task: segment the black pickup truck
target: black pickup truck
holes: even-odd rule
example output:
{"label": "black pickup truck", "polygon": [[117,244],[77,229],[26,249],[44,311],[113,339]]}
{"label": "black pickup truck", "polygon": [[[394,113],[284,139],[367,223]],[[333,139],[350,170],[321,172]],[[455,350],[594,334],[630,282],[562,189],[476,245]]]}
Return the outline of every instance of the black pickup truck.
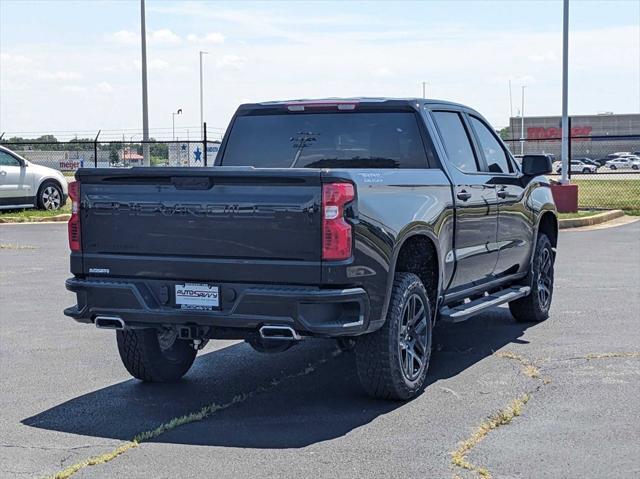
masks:
{"label": "black pickup truck", "polygon": [[415,99],[332,99],[240,105],[230,124],[212,168],[79,169],[69,189],[74,209],[69,225],[72,276],[65,286],[77,295],[77,304],[64,313],[80,322],[117,330],[117,343],[124,366],[135,377],[145,381],[174,381],[185,375],[199,350],[210,339],[242,339],[261,352],[281,352],[307,337],[335,338],[343,348],[354,348],[359,377],[366,392],[380,398],[408,399],[423,389],[431,352],[433,326],[436,320],[459,322],[491,307],[507,303],[517,322],[546,320],[551,303],[558,218],[547,178],[552,166],[547,156],[525,156],[519,166],[485,119],[471,108],[443,101]]}

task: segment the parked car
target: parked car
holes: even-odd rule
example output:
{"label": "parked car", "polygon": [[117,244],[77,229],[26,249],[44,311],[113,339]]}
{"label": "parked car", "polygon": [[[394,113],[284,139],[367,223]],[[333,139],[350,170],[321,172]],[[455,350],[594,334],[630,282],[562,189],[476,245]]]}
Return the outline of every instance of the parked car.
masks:
{"label": "parked car", "polygon": [[244,339],[259,352],[281,352],[306,337],[336,338],[343,347],[354,347],[358,375],[364,390],[374,397],[407,400],[423,389],[432,351],[432,333],[435,320],[459,322],[505,302],[517,321],[544,321],[548,316],[552,298],[558,222],[547,174],[552,170],[549,156],[525,155],[519,168],[503,143],[480,113],[459,104],[419,99],[330,99],[317,101],[272,102],[240,106],[227,129],[213,168],[79,169],[70,189],[74,212],[68,224],[72,275],[65,287],[77,294],[77,305],[64,310],[66,315],[99,328],[115,329],[119,353],[128,372],[140,380],[153,382],[176,381],[190,369],[198,350],[210,339]]}
{"label": "parked car", "polygon": [[592,165],[596,167],[596,169],[600,167],[602,165],[600,165],[594,160],[590,158],[586,157],[580,157],[578,158],[574,158],[574,160],[580,161],[587,164]]}
{"label": "parked car", "polygon": [[606,166],[612,170],[623,169],[632,169],[636,170],[640,169],[640,157],[631,155],[624,157],[620,157],[606,162]]}
{"label": "parked car", "polygon": [[48,210],[56,210],[65,205],[67,198],[67,181],[63,174],[57,170],[32,163],[5,147],[0,146],[0,209],[38,208]]}
{"label": "parked car", "polygon": [[608,158],[613,159],[620,157],[627,156],[631,154],[631,152],[617,152],[607,155]]}
{"label": "parked car", "polygon": [[[576,159],[570,161],[570,173],[582,173],[587,174],[592,173],[596,173],[598,167],[595,165],[587,163],[581,160]],[[559,163],[556,168],[556,173],[561,174],[562,172],[562,165],[563,164]]]}

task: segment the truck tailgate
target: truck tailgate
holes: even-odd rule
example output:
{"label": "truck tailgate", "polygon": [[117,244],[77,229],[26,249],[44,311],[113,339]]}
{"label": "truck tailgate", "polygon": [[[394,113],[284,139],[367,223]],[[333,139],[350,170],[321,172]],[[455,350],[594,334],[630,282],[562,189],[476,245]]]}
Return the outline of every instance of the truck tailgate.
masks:
{"label": "truck tailgate", "polygon": [[251,281],[308,283],[319,282],[321,254],[321,184],[319,171],[294,169],[213,168],[191,169],[157,168],[136,168],[132,169],[110,169],[80,170],[77,176],[81,183],[81,217],[83,264],[83,275],[107,270],[109,276],[128,276],[204,280]]}

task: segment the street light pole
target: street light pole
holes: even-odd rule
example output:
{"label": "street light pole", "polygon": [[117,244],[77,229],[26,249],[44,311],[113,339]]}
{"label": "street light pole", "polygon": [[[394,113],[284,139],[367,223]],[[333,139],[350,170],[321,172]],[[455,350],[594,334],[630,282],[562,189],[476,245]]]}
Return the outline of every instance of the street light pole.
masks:
{"label": "street light pole", "polygon": [[176,112],[172,112],[172,138],[175,143],[176,138],[175,137],[175,116],[178,115],[182,114],[182,109],[178,109]]}
{"label": "street light pole", "polygon": [[423,81],[422,84],[422,95],[423,99],[426,99],[426,82]]}
{"label": "street light pole", "polygon": [[148,146],[149,136],[148,113],[147,73],[146,37],[145,14],[145,0],[140,0],[141,16],[141,48],[142,88],[143,130],[143,158],[143,166],[149,166],[149,151]]}
{"label": "street light pole", "polygon": [[524,114],[525,108],[524,110],[525,100],[525,90],[526,86],[522,84],[521,89],[522,93],[521,94],[521,128],[520,139],[521,137],[520,146],[520,154],[523,155],[524,153]]}
{"label": "street light pole", "polygon": [[203,104],[203,56],[209,52],[201,51],[199,53],[200,79],[200,119],[201,139],[205,138],[204,137],[204,127]]}
{"label": "street light pole", "polygon": [[568,33],[569,11],[569,4],[568,0],[564,0],[563,5],[563,52],[562,75],[562,118],[561,129],[562,133],[561,156],[562,165],[561,176],[561,184],[568,183],[569,161],[569,137],[570,131],[568,117]]}

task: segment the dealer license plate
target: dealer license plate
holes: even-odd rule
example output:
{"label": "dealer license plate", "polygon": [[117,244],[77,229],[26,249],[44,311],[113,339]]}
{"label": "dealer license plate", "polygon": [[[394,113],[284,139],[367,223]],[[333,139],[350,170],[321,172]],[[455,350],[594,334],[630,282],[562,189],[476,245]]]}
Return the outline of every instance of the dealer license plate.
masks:
{"label": "dealer license plate", "polygon": [[176,284],[175,289],[175,294],[176,306],[182,309],[197,310],[211,310],[219,308],[219,287],[202,283],[185,283],[183,284]]}

